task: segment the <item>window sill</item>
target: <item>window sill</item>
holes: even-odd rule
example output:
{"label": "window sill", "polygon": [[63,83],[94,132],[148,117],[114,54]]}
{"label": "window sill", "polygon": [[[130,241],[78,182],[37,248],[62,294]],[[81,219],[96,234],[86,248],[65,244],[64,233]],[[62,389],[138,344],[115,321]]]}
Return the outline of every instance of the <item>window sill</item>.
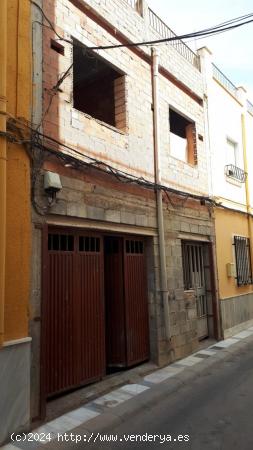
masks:
{"label": "window sill", "polygon": [[175,156],[171,154],[169,154],[169,157],[173,159],[178,162],[181,162],[184,166],[189,167],[193,168],[191,169],[196,169],[198,168],[198,164],[192,164],[179,158],[178,158]]}
{"label": "window sill", "polygon": [[[77,115],[92,120],[100,125],[109,129],[121,135],[126,136],[128,135],[128,132],[126,131],[121,130],[118,128],[100,120],[93,117],[88,114],[78,110],[73,107],[72,108],[72,113],[74,112],[75,120]],[[75,127],[71,124],[73,128],[78,128],[76,127]],[[73,114],[72,115],[72,119],[73,118]]]}

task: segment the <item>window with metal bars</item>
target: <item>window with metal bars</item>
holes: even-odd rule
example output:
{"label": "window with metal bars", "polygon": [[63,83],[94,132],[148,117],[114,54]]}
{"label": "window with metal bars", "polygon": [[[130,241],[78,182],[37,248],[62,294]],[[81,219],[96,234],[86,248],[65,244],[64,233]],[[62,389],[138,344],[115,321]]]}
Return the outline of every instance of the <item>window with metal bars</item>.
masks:
{"label": "window with metal bars", "polygon": [[100,251],[100,239],[95,237],[85,236],[79,236],[79,251],[82,252],[94,252],[99,253]]}
{"label": "window with metal bars", "polygon": [[70,252],[74,251],[74,237],[73,235],[59,234],[51,234],[51,232],[48,236],[48,250],[51,251],[70,251]]}
{"label": "window with metal bars", "polygon": [[242,286],[252,284],[252,268],[251,263],[250,246],[250,242],[249,238],[244,237],[240,236],[234,236],[235,257],[236,261],[236,277],[238,286]]}
{"label": "window with metal bars", "polygon": [[144,245],[142,241],[134,240],[126,240],[126,253],[129,254],[143,254],[144,252]]}

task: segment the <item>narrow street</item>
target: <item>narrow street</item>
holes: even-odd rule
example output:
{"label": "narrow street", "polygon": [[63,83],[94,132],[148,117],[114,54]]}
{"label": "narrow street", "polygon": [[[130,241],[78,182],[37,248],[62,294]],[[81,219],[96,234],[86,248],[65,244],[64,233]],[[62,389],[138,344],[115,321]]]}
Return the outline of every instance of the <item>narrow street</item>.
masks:
{"label": "narrow street", "polygon": [[[100,435],[95,431],[89,443],[53,442],[47,447],[65,449],[69,448],[82,449],[86,448],[106,450],[117,448],[131,449],[144,448],[157,449],[163,447],[167,448],[201,450],[229,450],[233,449],[252,450],[253,446],[252,414],[253,392],[253,342],[252,338],[244,345],[239,347],[234,351],[227,352],[224,358],[217,359],[215,363],[196,374],[196,377],[188,381],[186,376],[183,384],[173,393],[164,397],[162,401],[154,402],[152,406],[145,407],[145,398],[148,394],[144,392],[140,400],[144,406],[140,412],[131,416],[131,412],[128,406],[128,418],[121,417],[122,423],[113,428],[102,431]],[[85,435],[89,428],[86,424],[76,429],[72,433]],[[166,385],[171,384],[171,379],[160,384],[160,388],[166,392]],[[118,442],[105,442],[112,434]],[[147,436],[151,436],[152,442],[147,442]],[[134,442],[134,434],[138,442]],[[226,353],[222,350],[219,355]],[[172,442],[169,441],[171,435]],[[141,438],[145,442],[140,442]]]}

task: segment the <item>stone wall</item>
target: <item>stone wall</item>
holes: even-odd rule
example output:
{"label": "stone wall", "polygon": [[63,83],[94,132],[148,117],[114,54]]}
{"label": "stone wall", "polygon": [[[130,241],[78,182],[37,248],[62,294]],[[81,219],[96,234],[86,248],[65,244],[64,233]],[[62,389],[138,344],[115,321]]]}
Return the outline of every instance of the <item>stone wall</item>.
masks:
{"label": "stone wall", "polygon": [[237,333],[253,325],[253,293],[248,293],[250,294],[241,295],[234,297],[220,300],[221,310],[222,329],[224,337],[225,338],[232,336]]}
{"label": "stone wall", "polygon": [[[149,317],[151,360],[161,366],[179,358],[188,355],[197,349],[198,345],[196,326],[196,304],[194,291],[184,291],[182,264],[182,239],[205,239],[209,242],[213,242],[214,236],[212,217],[209,209],[198,202],[174,203],[174,210],[169,203],[164,202],[166,253],[166,259],[169,293],[170,324],[172,337],[170,345],[165,338],[164,313],[160,290],[159,249],[157,231],[155,198],[153,193],[147,190],[124,185],[105,177],[104,181],[99,182],[85,171],[85,182],[81,172],[54,166],[55,170],[61,174],[61,180],[63,188],[57,195],[56,203],[47,209],[45,216],[39,216],[34,213],[33,252],[33,274],[30,324],[30,328],[33,339],[32,374],[33,381],[32,385],[33,393],[32,397],[33,417],[38,409],[39,372],[41,301],[41,272],[40,267],[42,239],[42,232],[40,228],[43,223],[97,230],[106,232],[126,234],[136,234],[147,236],[147,257]],[[46,208],[47,198],[43,188],[43,172],[37,184],[36,197],[37,206]]]}

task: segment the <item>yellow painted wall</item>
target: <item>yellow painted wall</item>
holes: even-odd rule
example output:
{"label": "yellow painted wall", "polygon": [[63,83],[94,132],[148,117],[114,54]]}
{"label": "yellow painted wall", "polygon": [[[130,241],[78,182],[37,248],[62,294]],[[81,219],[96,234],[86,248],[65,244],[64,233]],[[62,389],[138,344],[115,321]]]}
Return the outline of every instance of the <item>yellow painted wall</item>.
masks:
{"label": "yellow painted wall", "polygon": [[[28,336],[28,311],[30,284],[31,223],[30,198],[30,163],[24,147],[8,143],[7,151],[7,226],[6,249],[6,275],[4,321],[4,340],[7,341]],[[32,85],[31,74],[31,37],[30,0],[7,0],[8,27],[7,70],[7,112],[16,117],[22,117],[31,121],[31,89]]]}
{"label": "yellow painted wall", "polygon": [[[235,262],[233,250],[233,235],[239,235],[249,237],[249,233],[248,220],[246,215],[223,209],[216,208],[215,213],[216,243],[218,276],[219,284],[219,293],[221,299],[241,295],[246,293],[253,292],[253,288],[252,285],[238,287],[234,278],[227,277],[227,273],[226,264],[228,263]],[[253,245],[253,242],[251,242],[251,249]]]}

